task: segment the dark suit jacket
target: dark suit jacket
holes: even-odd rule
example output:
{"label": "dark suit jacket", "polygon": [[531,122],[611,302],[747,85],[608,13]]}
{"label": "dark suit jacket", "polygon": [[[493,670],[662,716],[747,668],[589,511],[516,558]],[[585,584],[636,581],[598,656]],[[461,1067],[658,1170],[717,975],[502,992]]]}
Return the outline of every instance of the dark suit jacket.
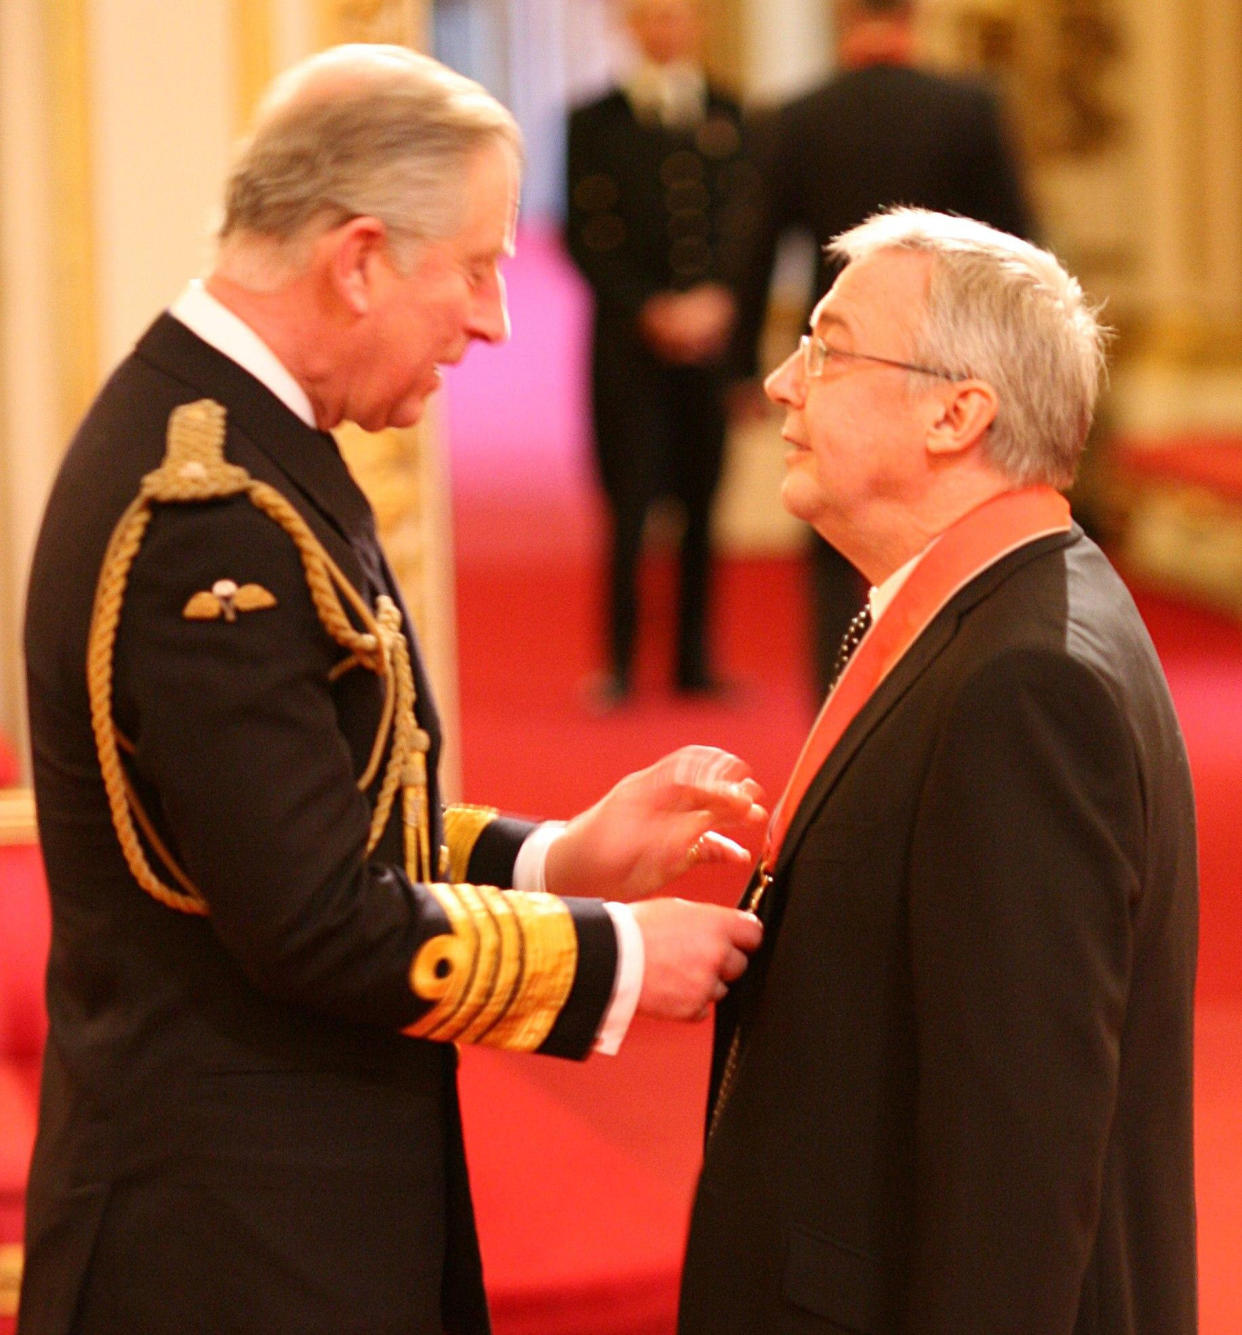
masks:
{"label": "dark suit jacket", "polygon": [[[640,337],[636,320],[645,301],[662,291],[684,291],[704,282],[735,284],[752,188],[739,104],[716,90],[709,90],[705,117],[697,129],[671,129],[637,118],[624,91],[617,89],[571,113],[568,130],[567,195],[567,247],[594,297],[593,396],[595,439],[604,489],[614,499],[633,488],[635,473],[643,476],[643,500],[666,489],[707,503],[717,480],[724,433],[719,368],[669,366]],[[676,470],[700,480],[697,486],[674,474]]]}
{"label": "dark suit jacket", "polygon": [[[877,64],[843,72],[779,110],[755,136],[763,188],[741,280],[735,357],[740,373],[753,375],[776,243],[790,229],[809,232],[818,248],[884,206],[909,205],[972,217],[1015,235],[1028,236],[1032,226],[995,94],[983,83],[898,65]],[[822,259],[813,276],[808,310],[830,286],[836,270]]]}
{"label": "dark suit jacket", "polygon": [[[85,655],[92,598],[107,539],[145,474],[160,463],[172,408],[208,396],[228,408],[226,457],[284,493],[367,601],[396,591],[374,535],[371,512],[329,436],[307,427],[243,370],[164,315],[101,392],[72,445],[52,494],[34,560],[26,632],[36,796],[54,918],[48,987],[50,1022],[39,1133],[30,1180],[22,1332],[340,1332],[486,1331],[487,1319],[458,1117],[454,1048],[401,1035],[427,1009],[406,977],[419,944],[448,927],[437,900],[403,873],[398,815],[368,861],[362,856],[376,791],[358,792],[382,705],[379,679],[364,669],[329,678],[344,653],[319,626],[291,538],[244,498],[157,507],[130,576],[114,657],[114,719],[133,747],[128,772],[147,813],[211,906],[210,917],[187,916],[160,905],[131,878],[110,821],[88,714]],[[616,939],[600,904],[572,903],[580,944],[574,989],[543,1050],[578,1057],[588,1049],[612,987]],[[277,604],[227,622],[186,620],[186,600],[223,578],[263,585]],[[468,868],[474,881],[509,886],[515,852],[530,826],[499,820],[483,833]],[[431,806],[440,839],[435,767],[440,728],[421,665],[415,661],[419,722],[431,734]]]}
{"label": "dark suit jacket", "polygon": [[1192,794],[1185,751],[1158,660],[1130,597],[1097,548],[1078,531],[1029,545],[985,572],[950,602],[854,719],[799,805],[775,869],[764,945],[718,1020],[714,1088],[739,1015],[743,1038],[735,1082],[708,1144],[690,1230],[680,1328],[682,1335],[848,1331],[911,1335],[1189,1335],[1195,1328],[1195,1220],[1192,1164],[1191,1051],[1197,884]]}

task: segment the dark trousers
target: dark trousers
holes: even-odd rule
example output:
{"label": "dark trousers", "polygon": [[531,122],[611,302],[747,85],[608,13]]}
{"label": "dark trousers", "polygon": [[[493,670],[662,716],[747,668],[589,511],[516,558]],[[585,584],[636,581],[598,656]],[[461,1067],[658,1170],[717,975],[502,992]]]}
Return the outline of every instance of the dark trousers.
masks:
{"label": "dark trousers", "polygon": [[597,329],[594,360],[593,401],[597,463],[612,523],[608,584],[608,650],[610,671],[623,686],[629,684],[636,650],[638,623],[638,575],[645,521],[654,503],[665,497],[678,501],[684,517],[678,552],[679,586],[675,655],[675,685],[692,689],[710,680],[709,628],[712,578],[711,508],[721,472],[726,430],[722,383],[715,369],[673,366],[658,361],[627,329],[610,326]]}

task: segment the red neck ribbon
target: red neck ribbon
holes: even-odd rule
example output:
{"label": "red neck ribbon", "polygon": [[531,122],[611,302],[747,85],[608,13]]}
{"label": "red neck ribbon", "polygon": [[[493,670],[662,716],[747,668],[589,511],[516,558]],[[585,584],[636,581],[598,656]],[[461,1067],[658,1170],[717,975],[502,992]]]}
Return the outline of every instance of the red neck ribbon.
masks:
{"label": "red neck ribbon", "polygon": [[765,881],[775,864],[793,816],[812,781],[854,717],[893,668],[941,610],[965,586],[1001,558],[1036,539],[1070,530],[1070,504],[1051,487],[1038,486],[1002,493],[970,511],[944,531],[919,560],[886,609],[863,638],[825,702],[806,741],[785,790],[772,815],[759,864]]}

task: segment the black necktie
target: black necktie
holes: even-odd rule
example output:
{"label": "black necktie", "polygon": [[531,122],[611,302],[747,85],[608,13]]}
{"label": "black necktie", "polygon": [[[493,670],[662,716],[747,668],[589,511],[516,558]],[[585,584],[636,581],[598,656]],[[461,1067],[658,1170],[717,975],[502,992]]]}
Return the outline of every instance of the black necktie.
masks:
{"label": "black necktie", "polygon": [[[843,637],[834,661],[830,690],[835,686],[846,665],[873,622],[869,599],[851,620]],[[713,1134],[720,1116],[732,1090],[740,1056],[742,1025],[739,1015],[730,1043],[720,1084],[710,1117],[708,1138]]]}
{"label": "black necktie", "polygon": [[830,689],[836,685],[850,658],[871,625],[872,617],[869,599],[851,620],[844,634],[836,655],[833,666]]}

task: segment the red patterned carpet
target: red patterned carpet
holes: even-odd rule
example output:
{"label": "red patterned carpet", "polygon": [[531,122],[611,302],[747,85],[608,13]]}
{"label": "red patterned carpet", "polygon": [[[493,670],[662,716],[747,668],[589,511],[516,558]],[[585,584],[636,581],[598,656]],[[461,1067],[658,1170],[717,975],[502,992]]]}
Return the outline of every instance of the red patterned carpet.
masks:
{"label": "red patterned carpet", "polygon": [[[740,688],[726,704],[678,705],[664,690],[672,596],[669,573],[658,558],[651,563],[639,698],[632,708],[601,719],[582,705],[581,680],[597,667],[599,526],[584,445],[581,387],[583,311],[581,292],[546,238],[527,236],[510,271],[515,340],[505,349],[475,349],[448,386],[456,510],[465,796],[536,814],[567,815],[584,806],[623,773],[686,741],[712,741],[745,755],[770,792],[778,792],[810,719],[799,566],[788,558],[724,562],[719,608],[721,666]],[[620,1056],[577,1065],[479,1052],[464,1054],[467,1135],[498,1335],[671,1335],[684,1222],[698,1161],[708,1028],[638,1024]],[[1200,810],[1203,895],[1198,1027],[1198,1164],[1203,1335],[1234,1335],[1242,1326],[1242,999],[1242,902],[1234,889],[1242,848],[1238,793],[1242,785],[1242,626],[1146,595],[1141,602],[1168,671],[1191,753]],[[700,872],[685,890],[725,901],[738,892],[738,878]]]}

